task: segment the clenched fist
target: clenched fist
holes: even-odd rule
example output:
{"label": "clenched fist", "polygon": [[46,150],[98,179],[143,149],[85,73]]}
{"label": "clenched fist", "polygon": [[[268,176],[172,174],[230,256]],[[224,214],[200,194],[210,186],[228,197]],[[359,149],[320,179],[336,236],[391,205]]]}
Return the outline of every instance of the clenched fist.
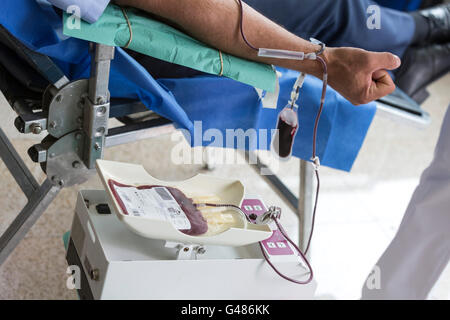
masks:
{"label": "clenched fist", "polygon": [[324,57],[328,65],[328,84],[355,105],[365,104],[392,93],[395,89],[395,85],[387,70],[394,70],[401,66],[401,59],[395,55],[386,52],[382,53],[374,52],[370,52],[362,49],[341,47],[343,48],[329,48],[324,52]]}

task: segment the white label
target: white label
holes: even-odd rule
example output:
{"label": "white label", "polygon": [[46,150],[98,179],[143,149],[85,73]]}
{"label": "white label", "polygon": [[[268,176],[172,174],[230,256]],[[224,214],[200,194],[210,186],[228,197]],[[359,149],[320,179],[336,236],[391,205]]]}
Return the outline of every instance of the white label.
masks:
{"label": "white label", "polygon": [[114,186],[115,190],[122,201],[129,215],[149,218],[157,220],[168,221],[172,223],[176,229],[183,230],[188,230],[192,228],[189,220],[184,212],[167,188],[163,187],[156,187],[149,189],[140,189],[133,187],[124,187]]}

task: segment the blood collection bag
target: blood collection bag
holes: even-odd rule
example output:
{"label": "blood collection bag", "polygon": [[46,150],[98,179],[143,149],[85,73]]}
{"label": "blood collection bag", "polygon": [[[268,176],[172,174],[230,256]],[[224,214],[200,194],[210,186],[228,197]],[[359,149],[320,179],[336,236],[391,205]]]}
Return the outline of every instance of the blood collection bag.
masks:
{"label": "blood collection bag", "polygon": [[287,159],[291,156],[293,144],[295,139],[296,134],[298,130],[298,121],[297,108],[295,107],[293,108],[289,103],[280,113],[278,117],[277,129],[272,139],[272,150],[282,159]]}
{"label": "blood collection bag", "polygon": [[207,220],[203,216],[191,199],[186,196],[182,191],[176,188],[156,185],[144,185],[140,186],[124,185],[113,180],[108,182],[116,199],[124,214],[135,217],[142,217],[171,222],[173,226],[181,232],[191,236],[195,236],[205,234],[208,230]]}

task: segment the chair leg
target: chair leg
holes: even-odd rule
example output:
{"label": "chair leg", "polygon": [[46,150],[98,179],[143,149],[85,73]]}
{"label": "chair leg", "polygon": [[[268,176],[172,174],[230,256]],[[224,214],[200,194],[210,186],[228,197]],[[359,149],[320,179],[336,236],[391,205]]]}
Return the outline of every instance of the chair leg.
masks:
{"label": "chair leg", "polygon": [[35,192],[31,197],[26,205],[7,229],[0,238],[0,265],[4,262],[25,236],[38,219],[58,194],[61,188],[52,184],[52,182],[47,179]]}
{"label": "chair leg", "polygon": [[19,186],[27,197],[29,199],[35,191],[39,186],[39,185],[15,149],[2,129],[0,127],[0,156],[16,181]]}
{"label": "chair leg", "polygon": [[40,187],[39,185],[21,158],[18,154],[1,128],[0,129],[0,156],[22,190],[28,199],[28,203],[19,214],[4,233],[0,236],[0,265],[3,263],[14,249],[24,237],[59,192],[60,187],[54,185],[47,179]]}
{"label": "chair leg", "polygon": [[299,178],[300,182],[299,185],[300,189],[299,191],[298,208],[297,212],[299,219],[299,243],[302,250],[306,250],[307,243],[311,229],[312,217],[314,202],[313,198],[314,180],[314,175],[313,168],[309,162],[300,159],[300,171]]}

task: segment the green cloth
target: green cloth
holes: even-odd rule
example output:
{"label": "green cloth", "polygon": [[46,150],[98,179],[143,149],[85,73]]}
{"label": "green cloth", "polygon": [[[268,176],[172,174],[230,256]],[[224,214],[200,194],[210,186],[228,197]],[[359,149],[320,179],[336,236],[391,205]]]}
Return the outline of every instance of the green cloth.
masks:
{"label": "green cloth", "polygon": [[[145,12],[132,8],[125,8],[132,27],[133,39],[129,46],[130,49],[168,62],[177,64],[208,73],[218,75],[221,70],[221,65],[219,51],[210,47],[174,28],[151,18]],[[120,7],[111,3],[97,22],[92,24],[82,21],[79,29],[73,28],[68,13],[64,14],[63,22],[65,35],[106,45],[124,47],[130,39],[130,31],[126,20]],[[243,59],[223,53],[223,75],[238,81],[273,93],[276,86],[276,74],[272,66]]]}

